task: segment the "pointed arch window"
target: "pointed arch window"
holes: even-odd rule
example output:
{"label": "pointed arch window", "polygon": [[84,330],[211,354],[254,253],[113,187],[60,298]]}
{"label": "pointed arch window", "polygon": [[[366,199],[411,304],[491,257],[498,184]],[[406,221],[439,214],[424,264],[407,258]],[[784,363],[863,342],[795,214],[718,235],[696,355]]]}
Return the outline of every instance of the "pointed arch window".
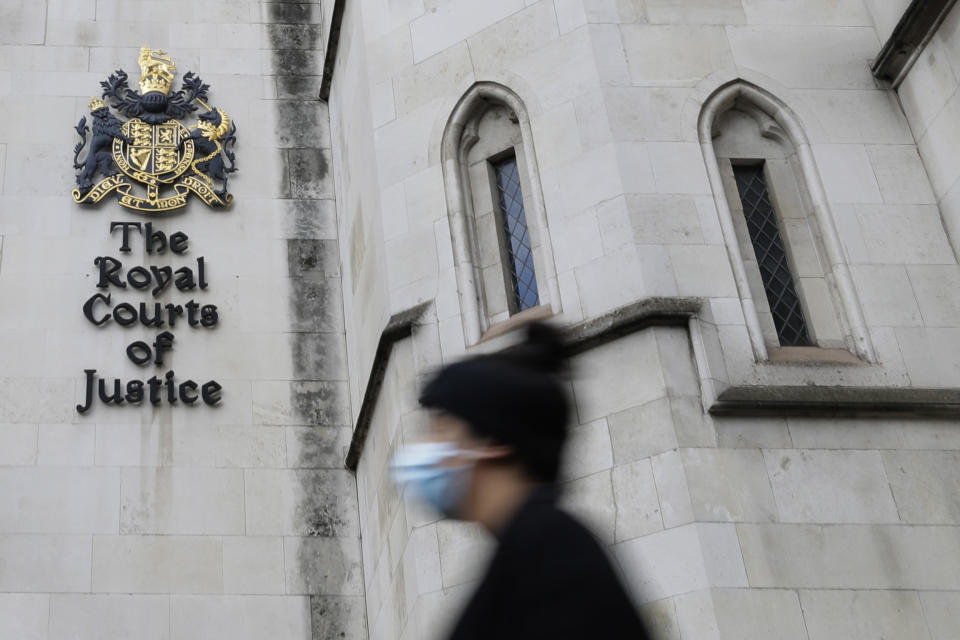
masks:
{"label": "pointed arch window", "polygon": [[442,150],[445,186],[466,342],[473,345],[487,332],[519,314],[547,315],[558,309],[559,295],[529,120],[525,107],[512,91],[494,83],[477,83],[459,102],[445,130]]}
{"label": "pointed arch window", "polygon": [[700,136],[724,236],[734,271],[755,356],[759,360],[768,360],[768,350],[795,347],[814,347],[851,350],[867,362],[876,360],[863,318],[810,147],[795,115],[787,106],[767,92],[747,82],[735,81],[718,90],[705,104],[700,119]]}

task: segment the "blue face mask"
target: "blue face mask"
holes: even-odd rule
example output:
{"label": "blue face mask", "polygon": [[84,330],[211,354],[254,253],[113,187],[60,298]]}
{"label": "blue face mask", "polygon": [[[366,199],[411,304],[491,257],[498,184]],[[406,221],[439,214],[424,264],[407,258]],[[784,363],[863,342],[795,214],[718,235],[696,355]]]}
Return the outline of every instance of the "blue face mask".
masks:
{"label": "blue face mask", "polygon": [[390,465],[392,480],[399,486],[407,486],[418,496],[446,517],[457,518],[468,489],[472,465],[442,466],[445,460],[464,453],[452,443],[424,442],[401,447],[394,455]]}

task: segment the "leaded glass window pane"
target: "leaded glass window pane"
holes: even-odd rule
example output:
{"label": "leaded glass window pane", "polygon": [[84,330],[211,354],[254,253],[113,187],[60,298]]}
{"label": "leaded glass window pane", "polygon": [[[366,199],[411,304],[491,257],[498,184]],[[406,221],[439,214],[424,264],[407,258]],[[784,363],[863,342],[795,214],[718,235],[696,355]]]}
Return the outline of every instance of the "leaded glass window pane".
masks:
{"label": "leaded glass window pane", "polygon": [[779,230],[776,214],[771,202],[764,175],[763,164],[749,165],[734,165],[733,168],[747,226],[758,264],[761,277],[781,346],[811,346],[802,309],[788,262],[784,243]]}
{"label": "leaded glass window pane", "polygon": [[523,198],[517,162],[515,157],[510,157],[493,164],[502,218],[506,260],[508,264],[514,305],[517,312],[537,306],[539,299],[530,239],[523,202]]}

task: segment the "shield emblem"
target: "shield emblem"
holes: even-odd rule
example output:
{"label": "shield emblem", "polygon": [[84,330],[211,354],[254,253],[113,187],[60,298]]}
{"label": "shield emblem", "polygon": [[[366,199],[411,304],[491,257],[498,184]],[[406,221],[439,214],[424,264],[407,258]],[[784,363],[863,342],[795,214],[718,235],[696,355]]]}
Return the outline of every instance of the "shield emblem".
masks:
{"label": "shield emblem", "polygon": [[113,157],[122,172],[137,181],[149,185],[173,182],[188,169],[194,157],[194,144],[189,131],[185,126],[175,120],[168,120],[162,124],[152,125],[134,117],[122,126],[123,133],[133,140],[131,144],[120,138],[114,138]]}

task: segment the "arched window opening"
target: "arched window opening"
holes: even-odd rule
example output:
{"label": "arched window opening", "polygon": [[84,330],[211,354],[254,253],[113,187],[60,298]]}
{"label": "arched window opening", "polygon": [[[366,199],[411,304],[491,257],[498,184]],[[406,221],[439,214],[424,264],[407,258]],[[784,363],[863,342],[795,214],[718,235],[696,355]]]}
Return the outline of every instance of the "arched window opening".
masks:
{"label": "arched window opening", "polygon": [[778,124],[766,113],[741,98],[717,118],[714,125],[713,142],[728,204],[732,213],[738,243],[766,347],[820,346],[830,348],[845,348],[843,324],[821,260],[823,249],[818,245],[816,227],[802,177],[797,175],[794,147]]}
{"label": "arched window opening", "polygon": [[489,103],[487,108],[478,110],[465,129],[464,146],[468,167],[472,230],[477,241],[478,257],[487,326],[505,320],[514,314],[540,305],[537,278],[539,238],[528,224],[526,213],[531,204],[528,196],[531,192],[523,147],[523,137],[516,114],[505,104]]}
{"label": "arched window opening", "polygon": [[705,104],[701,115],[700,134],[718,210],[757,360],[768,360],[768,350],[789,347],[814,347],[850,350],[869,362],[875,358],[830,211],[808,143],[794,114],[773,96],[749,83],[736,80],[717,91]]}
{"label": "arched window opening", "polygon": [[518,314],[551,313],[559,299],[555,271],[528,118],[522,103],[510,90],[492,83],[477,83],[457,105],[444,133],[443,150],[444,177],[466,340],[468,344],[476,343],[485,332]]}

